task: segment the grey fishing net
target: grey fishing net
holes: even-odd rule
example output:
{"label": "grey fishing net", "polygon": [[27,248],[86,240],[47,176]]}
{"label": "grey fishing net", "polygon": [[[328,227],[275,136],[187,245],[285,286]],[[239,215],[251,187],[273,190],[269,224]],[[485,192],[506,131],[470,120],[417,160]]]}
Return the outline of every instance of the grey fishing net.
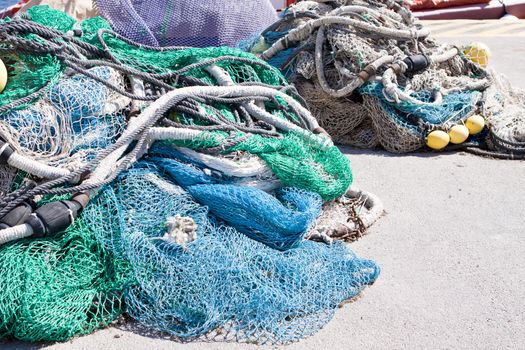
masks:
{"label": "grey fishing net", "polygon": [[431,37],[429,30],[419,23],[402,1],[343,0],[334,2],[316,1],[301,1],[286,10],[279,21],[266,29],[260,40],[252,46],[252,51],[258,53],[271,64],[279,68],[297,87],[325,129],[340,143],[365,148],[374,147],[379,144],[389,151],[399,153],[414,151],[427,145],[435,149],[442,149],[449,145],[469,149],[474,146],[517,156],[525,151],[521,139],[523,124],[519,115],[524,112],[523,93],[505,83],[500,75],[486,68],[488,52],[482,44],[473,44],[460,48],[438,42]]}

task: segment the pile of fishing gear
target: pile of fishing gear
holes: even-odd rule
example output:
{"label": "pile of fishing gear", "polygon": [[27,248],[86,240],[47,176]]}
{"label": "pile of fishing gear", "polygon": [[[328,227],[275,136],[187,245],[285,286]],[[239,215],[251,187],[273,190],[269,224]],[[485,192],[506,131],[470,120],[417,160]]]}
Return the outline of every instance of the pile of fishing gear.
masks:
{"label": "pile of fishing gear", "polygon": [[267,28],[251,50],[276,67],[294,84],[323,128],[330,134],[337,143],[363,148],[372,148],[380,145],[390,152],[402,153],[418,150],[426,145],[436,150],[449,149],[463,149],[490,156],[508,158],[525,158],[525,91],[511,87],[504,77],[487,68],[488,51],[483,45],[475,44],[462,48],[440,43],[431,38],[429,30],[420,24],[401,0],[376,1],[372,0],[343,0],[329,1],[300,1],[286,10],[279,21]]}
{"label": "pile of fishing gear", "polygon": [[107,326],[125,312],[146,327],[185,339],[221,339],[275,344],[295,341],[312,334],[328,322],[340,304],[352,298],[377,279],[380,269],[373,261],[358,258],[343,241],[356,240],[383,212],[380,200],[353,187],[349,161],[337,148],[278,70],[250,54],[231,48],[162,48],[137,44],[113,31],[107,21],[97,17],[78,22],[61,12],[39,5],[20,16],[0,21],[0,58],[8,80],[0,84],[0,314],[0,337],[13,337],[27,341],[63,341]]}

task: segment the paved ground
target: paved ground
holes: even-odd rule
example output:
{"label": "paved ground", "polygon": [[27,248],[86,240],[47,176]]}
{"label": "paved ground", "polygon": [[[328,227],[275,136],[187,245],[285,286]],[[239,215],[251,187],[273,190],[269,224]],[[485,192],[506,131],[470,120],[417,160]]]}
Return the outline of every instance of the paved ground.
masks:
{"label": "paved ground", "polygon": [[511,36],[520,40],[525,40],[525,20],[485,20],[481,21],[477,20],[424,20],[425,25],[431,29],[435,36],[443,38],[453,38],[473,35],[479,38],[506,37]]}
{"label": "paved ground", "polygon": [[[290,349],[525,349],[525,186],[521,183],[525,177],[525,162],[493,160],[462,154],[392,156],[384,153],[347,150],[359,185],[383,198],[388,214],[371,230],[369,235],[352,246],[360,255],[377,260],[382,268],[382,275],[377,283],[366,291],[361,299],[340,309],[333,321],[316,335],[297,344],[291,345]],[[232,344],[180,344],[154,337],[144,336],[113,328],[65,344],[36,346],[22,343],[0,344],[1,349],[119,349],[259,349],[255,346]],[[525,38],[482,38],[494,51],[493,64],[496,69],[506,73],[515,84],[525,87]],[[446,39],[459,45],[477,38]]]}

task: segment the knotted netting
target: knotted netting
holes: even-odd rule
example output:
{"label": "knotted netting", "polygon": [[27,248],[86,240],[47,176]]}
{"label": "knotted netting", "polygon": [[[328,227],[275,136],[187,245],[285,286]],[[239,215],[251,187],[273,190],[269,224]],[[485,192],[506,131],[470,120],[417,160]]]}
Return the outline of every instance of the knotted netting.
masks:
{"label": "knotted netting", "polygon": [[[46,7],[34,7],[21,17],[0,21],[0,57],[8,69],[8,84],[0,96],[0,269],[10,271],[0,278],[0,335],[31,341],[61,341],[107,326],[125,311],[146,326],[187,339],[203,337],[274,343],[292,342],[315,332],[331,318],[337,306],[376,280],[379,270],[373,261],[359,259],[342,243],[327,244],[304,240],[310,238],[329,243],[331,233],[361,234],[383,211],[376,199],[350,188],[352,176],[348,160],[335,146],[279,71],[248,53],[227,47],[198,49],[156,48],[137,44],[112,31],[101,17],[76,22],[66,15]],[[327,220],[326,208],[340,212],[336,221]],[[25,83],[33,75],[39,79]]]}
{"label": "knotted netting", "polygon": [[[195,200],[207,206],[211,213],[251,238],[279,250],[286,250],[294,247],[303,240],[305,234],[320,215],[323,202],[321,197],[316,193],[296,189],[284,188],[278,188],[274,197],[259,188],[242,186],[233,179],[222,176],[218,178],[205,174],[201,168],[193,162],[185,163],[176,158],[170,158],[175,152],[164,149],[160,151],[164,158],[153,158],[159,167],[188,191]],[[154,148],[150,154],[159,155]]]}
{"label": "knotted netting", "polygon": [[[478,146],[516,156],[523,154],[523,118],[518,116],[524,112],[523,93],[507,84],[503,90],[497,88],[503,79],[499,74],[485,68],[486,54],[481,47],[467,47],[462,50],[454,46],[439,43],[430,37],[430,31],[419,23],[402,1],[341,0],[329,2],[315,1],[300,1],[286,10],[281,19],[263,32],[261,39],[252,46],[252,50],[273,65],[280,68],[295,85],[320,123],[333,137],[336,142],[369,149],[379,145],[392,152],[409,152],[422,148],[435,130],[444,132],[445,144],[433,147],[442,148],[450,141],[464,148]],[[469,125],[469,117],[483,116],[488,127],[484,134],[478,136],[479,130]],[[460,136],[450,134],[456,132],[466,130],[466,135]]]}
{"label": "knotted netting", "polygon": [[[308,241],[298,242],[294,249],[280,251],[254,240],[210,216],[206,207],[199,204],[183,189],[155,169],[154,162],[123,175],[122,179],[103,191],[97,201],[84,212],[84,218],[99,236],[104,245],[118,256],[130,262],[133,282],[124,292],[128,312],[143,324],[179,337],[188,338],[204,336],[208,338],[277,343],[294,341],[314,333],[329,320],[340,303],[358,294],[365,286],[374,282],[380,270],[372,261],[359,259],[342,243],[330,245]],[[192,239],[182,240],[179,232],[165,233],[174,217],[189,225],[189,231],[179,227],[174,230],[186,232]],[[260,206],[261,216],[269,217],[288,209]],[[244,198],[253,195],[254,189],[232,185]],[[307,197],[306,192],[286,189],[289,198],[295,192],[296,197]],[[219,190],[223,185],[209,185]]]}
{"label": "knotted netting", "polygon": [[152,0],[148,1],[126,0],[121,1],[105,0],[95,0],[94,4],[117,32],[138,43],[154,46],[189,46],[194,47],[227,46],[236,47],[241,41],[249,39],[259,34],[263,29],[277,20],[276,12],[270,0],[250,0],[238,1],[216,0]]}
{"label": "knotted netting", "polygon": [[[326,199],[336,198],[345,192],[352,180],[348,161],[321,132],[316,121],[295,98],[294,91],[277,71],[246,53],[230,48],[216,48],[177,50],[158,50],[136,45],[108,30],[108,24],[99,18],[89,19],[79,25],[72,22],[67,16],[42,7],[34,7],[26,17],[3,21],[7,37],[4,42],[6,52],[31,52],[24,55],[44,57],[59,64],[59,69],[38,87],[25,89],[14,70],[4,93],[10,96],[11,91],[25,92],[25,97],[16,95],[17,99],[2,99],[1,106],[4,139],[14,148],[18,163],[24,163],[27,172],[45,178],[56,178],[73,177],[100,165],[113,152],[132,142],[141,133],[142,137],[122,164],[122,168],[149,147],[146,140],[167,139],[186,148],[205,149],[217,155],[235,153],[238,161],[257,158],[264,160],[282,183],[317,191]],[[132,130],[123,116],[136,115],[166,92],[172,93],[166,100],[175,106],[161,106],[162,117],[155,106],[148,109],[155,116]],[[45,24],[47,11],[56,28],[71,29],[67,34],[43,25],[35,20]],[[29,158],[42,162],[38,168],[27,165]],[[80,59],[77,52],[89,54],[88,58]],[[61,37],[64,43],[56,44],[56,37]],[[44,63],[35,72],[49,67]]]}
{"label": "knotted netting", "polygon": [[11,337],[27,341],[65,341],[76,336],[90,333],[113,322],[124,311],[124,303],[122,293],[123,284],[127,279],[127,262],[117,259],[97,242],[94,230],[83,220],[79,220],[65,233],[55,238],[29,239],[15,242],[1,247],[0,252],[0,329],[0,338]]}

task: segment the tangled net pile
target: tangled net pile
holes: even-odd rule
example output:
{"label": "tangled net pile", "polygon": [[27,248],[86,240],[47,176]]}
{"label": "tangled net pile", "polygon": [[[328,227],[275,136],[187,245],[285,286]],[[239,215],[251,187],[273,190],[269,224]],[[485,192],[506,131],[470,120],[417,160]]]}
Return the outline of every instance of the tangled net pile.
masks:
{"label": "tangled net pile", "polygon": [[330,133],[336,142],[363,148],[370,148],[380,145],[389,151],[399,153],[414,151],[424,146],[428,135],[437,129],[447,133],[455,125],[463,125],[471,116],[480,115],[487,121],[488,131],[471,137],[459,147],[470,149],[475,146],[492,151],[479,153],[515,157],[525,157],[525,92],[511,87],[501,75],[480,66],[486,62],[472,56],[476,49],[465,53],[453,46],[438,43],[429,36],[430,32],[420,24],[401,1],[348,0],[324,1],[300,1],[286,10],[281,19],[262,34],[262,41],[257,42],[251,49],[271,64],[280,68],[303,96],[322,127]]}
{"label": "tangled net pile", "polygon": [[78,23],[65,14],[45,7],[32,7],[25,16],[0,21],[0,58],[8,66],[9,82],[0,96],[0,271],[0,336],[32,341],[63,341],[108,325],[125,312],[147,327],[186,339],[229,339],[262,343],[286,343],[314,333],[331,318],[337,306],[377,280],[379,269],[374,262],[358,258],[347,246],[331,237],[353,240],[383,212],[377,198],[349,188],[353,180],[347,158],[341,154],[302,103],[297,94],[278,71],[249,53],[229,48],[187,49],[157,48],[136,44],[111,31],[107,22],[98,17]]}

